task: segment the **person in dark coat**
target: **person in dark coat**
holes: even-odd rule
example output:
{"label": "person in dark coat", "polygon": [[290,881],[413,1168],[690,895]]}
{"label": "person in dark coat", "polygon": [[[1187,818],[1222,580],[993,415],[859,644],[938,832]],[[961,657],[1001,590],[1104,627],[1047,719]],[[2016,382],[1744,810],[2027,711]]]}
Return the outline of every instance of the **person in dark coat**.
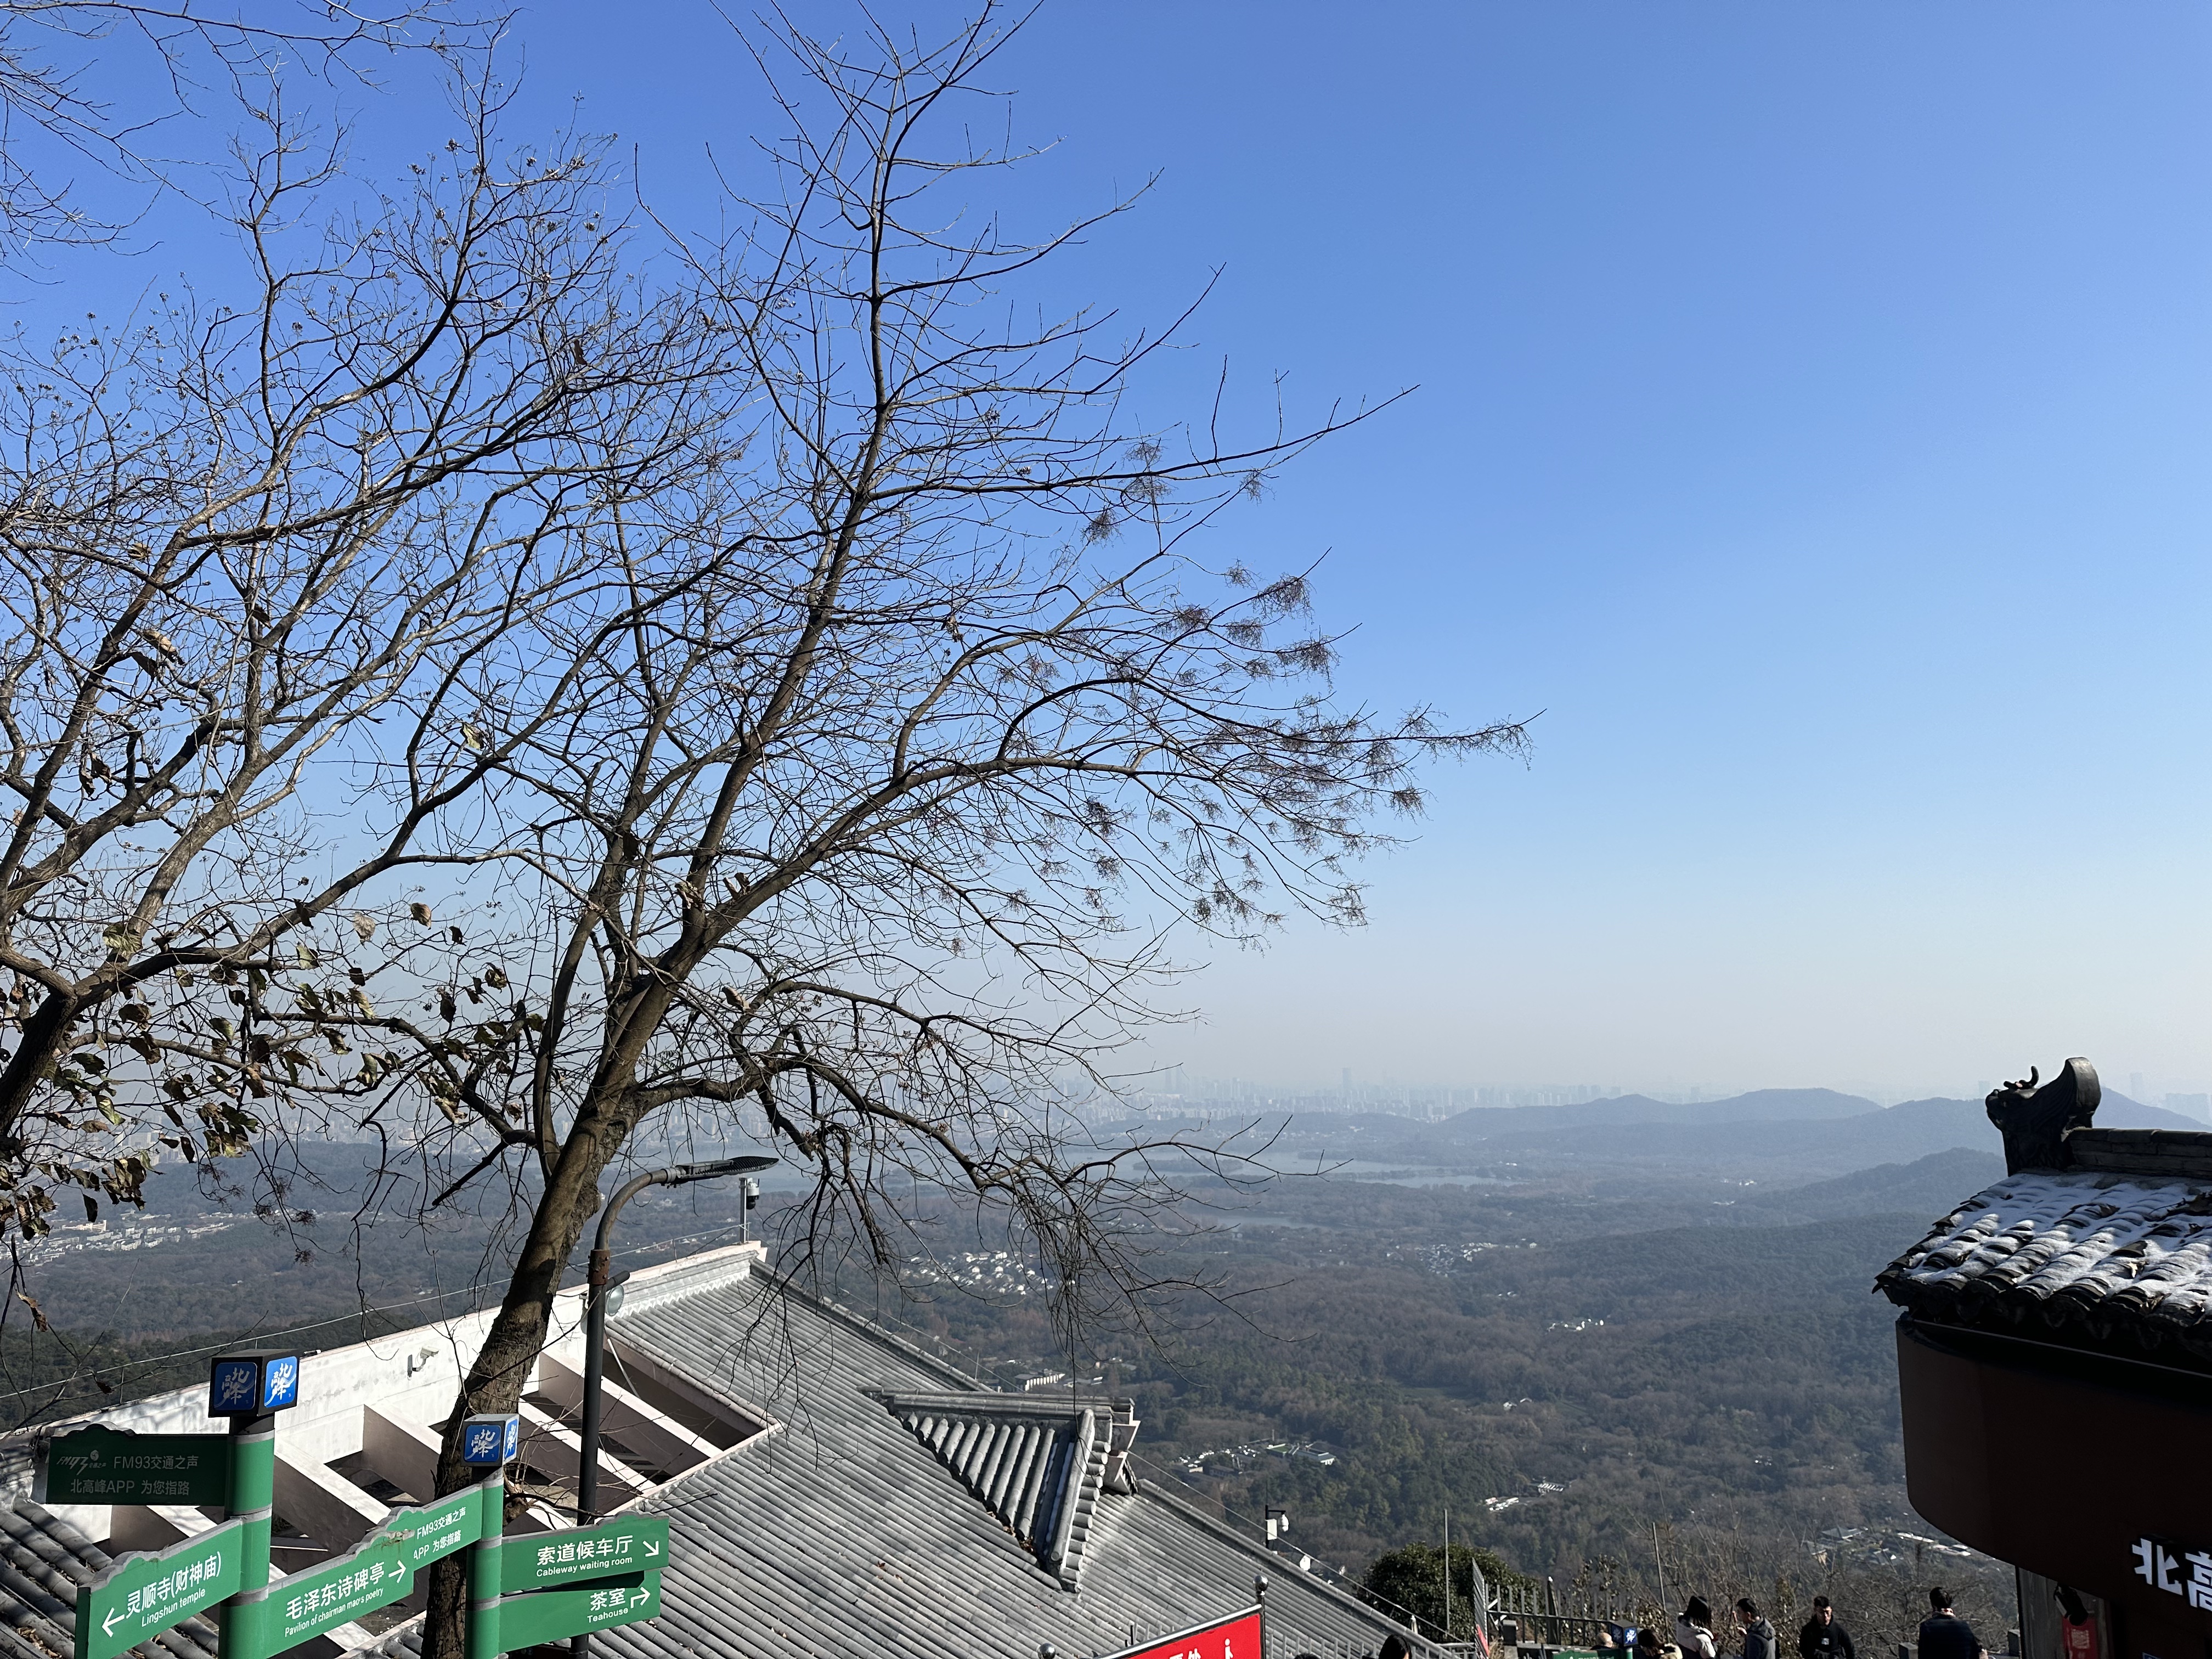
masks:
{"label": "person in dark coat", "polygon": [[1835,1620],[1830,1599],[1824,1595],[1814,1597],[1812,1616],[1802,1629],[1797,1644],[1800,1659],[1856,1659],[1854,1645],[1848,1632]]}
{"label": "person in dark coat", "polygon": [[1760,1613],[1756,1602],[1747,1597],[1738,1600],[1735,1609],[1736,1622],[1743,1632],[1741,1659],[1778,1659],[1778,1641],[1774,1626]]}
{"label": "person in dark coat", "polygon": [[1917,1659],[1986,1659],[1985,1651],[1970,1625],[1953,1613],[1952,1599],[1947,1590],[1938,1586],[1929,1592],[1931,1613],[1920,1625],[1917,1647]]}

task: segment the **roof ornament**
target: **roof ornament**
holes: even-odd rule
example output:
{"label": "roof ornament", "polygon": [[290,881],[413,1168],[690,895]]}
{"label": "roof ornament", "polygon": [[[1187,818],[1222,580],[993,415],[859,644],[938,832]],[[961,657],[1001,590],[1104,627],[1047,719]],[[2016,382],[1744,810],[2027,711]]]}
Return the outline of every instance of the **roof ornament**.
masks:
{"label": "roof ornament", "polygon": [[2032,1066],[2028,1079],[2008,1082],[1985,1097],[1985,1110],[2003,1139],[2008,1175],[2032,1170],[2062,1170],[2070,1167],[2073,1160],[2065,1142],[2070,1131],[2090,1126],[2101,1097],[2101,1088],[2094,1066],[2085,1058],[2072,1056],[2050,1082],[2039,1085],[2039,1069]]}

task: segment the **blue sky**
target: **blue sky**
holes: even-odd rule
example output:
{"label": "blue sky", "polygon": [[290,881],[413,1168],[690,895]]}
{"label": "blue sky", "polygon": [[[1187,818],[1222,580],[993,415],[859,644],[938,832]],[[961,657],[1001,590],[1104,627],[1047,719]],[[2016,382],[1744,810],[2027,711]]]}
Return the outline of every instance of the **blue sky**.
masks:
{"label": "blue sky", "polygon": [[[1350,939],[1297,927],[1273,951],[1217,961],[1196,990],[1208,1018],[1153,1045],[1199,1073],[1262,1077],[1844,1085],[1946,1091],[2076,1052],[2157,1093],[2212,1080],[2207,872],[2207,439],[2212,439],[2212,14],[2187,5],[1319,4],[1060,4],[1045,9],[1002,62],[1023,133],[1059,142],[1005,198],[1018,217],[1082,210],[1158,171],[1147,202],[1078,252],[1062,282],[1132,316],[1166,317],[1223,267],[1188,363],[1158,389],[1160,418],[1223,356],[1255,387],[1279,371],[1308,405],[1419,386],[1403,404],[1304,462],[1221,539],[1260,567],[1322,566],[1324,614],[1353,628],[1346,687],[1382,704],[1430,700],[1470,720],[1543,711],[1532,766],[1483,761],[1440,777],[1419,843],[1372,866],[1372,926]],[[639,145],[647,191],[679,224],[712,215],[704,146],[732,155],[769,122],[750,66],[709,7],[537,4],[520,15],[529,109],[553,120],[580,94],[585,123]],[[372,164],[434,127],[434,100],[406,83],[362,105],[361,152]],[[793,15],[832,28],[846,9],[797,0]]]}

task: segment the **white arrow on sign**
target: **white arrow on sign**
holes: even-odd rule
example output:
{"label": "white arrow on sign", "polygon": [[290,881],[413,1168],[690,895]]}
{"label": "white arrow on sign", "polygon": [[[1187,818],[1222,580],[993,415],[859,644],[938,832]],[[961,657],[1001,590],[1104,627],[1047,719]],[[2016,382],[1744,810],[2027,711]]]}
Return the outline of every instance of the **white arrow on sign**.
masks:
{"label": "white arrow on sign", "polygon": [[630,1607],[634,1608],[642,1604],[644,1601],[650,1599],[651,1592],[647,1587],[640,1586],[632,1589],[630,1593]]}
{"label": "white arrow on sign", "polygon": [[645,1553],[648,1556],[658,1556],[660,1553],[660,1545],[657,1540],[647,1540],[645,1543]]}
{"label": "white arrow on sign", "polygon": [[113,1626],[118,1621],[125,1619],[127,1615],[123,1610],[118,1608],[106,1616],[102,1624],[103,1634],[112,1636]]}

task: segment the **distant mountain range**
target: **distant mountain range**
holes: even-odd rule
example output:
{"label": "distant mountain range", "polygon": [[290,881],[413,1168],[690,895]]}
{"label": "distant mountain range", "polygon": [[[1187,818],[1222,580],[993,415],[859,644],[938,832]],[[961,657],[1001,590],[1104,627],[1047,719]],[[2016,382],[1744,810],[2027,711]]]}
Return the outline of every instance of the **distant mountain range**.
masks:
{"label": "distant mountain range", "polygon": [[[1983,1103],[1939,1097],[1905,1103],[1887,1109],[1866,1098],[1826,1089],[1769,1089],[1712,1101],[1679,1103],[1631,1095],[1575,1104],[1472,1109],[1447,1120],[1449,1127],[1474,1133],[1634,1124],[1721,1124],[1845,1119],[1886,1112],[1911,1115],[1927,1108],[1966,1108],[1989,1128]],[[2095,1120],[2103,1127],[2209,1129],[2212,1125],[2106,1091]]]}
{"label": "distant mountain range", "polygon": [[[1474,1109],[1432,1123],[1377,1114],[1302,1114],[1283,1126],[1287,1168],[1306,1155],[1358,1159],[1370,1169],[1378,1164],[1497,1172],[1523,1181],[1539,1171],[1601,1165],[1685,1168],[1797,1185],[1881,1165],[1906,1164],[1955,1148],[2001,1158],[2002,1140],[1980,1101],[1930,1097],[1884,1108],[1862,1097],[1827,1090],[1764,1090],[1717,1101],[1672,1103],[1633,1095],[1572,1105]],[[2206,1132],[2212,1125],[2107,1092],[2095,1119],[2100,1126]]]}
{"label": "distant mountain range", "polygon": [[1873,1101],[1826,1089],[1771,1089],[1753,1091],[1721,1100],[1685,1103],[1666,1102],[1636,1094],[1573,1104],[1472,1109],[1448,1120],[1452,1126],[1480,1133],[1496,1128],[1570,1127],[1653,1123],[1697,1124],[1829,1119],[1851,1116],[1882,1109]]}

